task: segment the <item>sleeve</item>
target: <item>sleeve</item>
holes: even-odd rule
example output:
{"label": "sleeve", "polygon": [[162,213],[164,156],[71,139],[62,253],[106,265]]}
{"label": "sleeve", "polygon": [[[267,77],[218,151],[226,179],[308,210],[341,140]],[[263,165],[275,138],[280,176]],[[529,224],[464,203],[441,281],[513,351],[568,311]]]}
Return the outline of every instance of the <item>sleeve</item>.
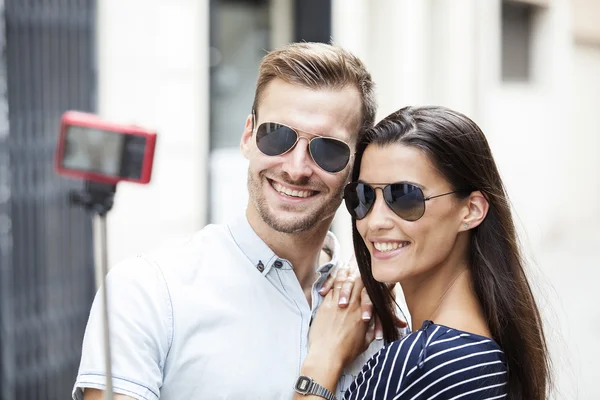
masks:
{"label": "sleeve", "polygon": [[[113,386],[113,391],[141,400],[157,400],[162,382],[164,363],[173,338],[173,314],[171,301],[166,282],[162,273],[158,266],[141,257],[135,257],[127,260],[113,267],[108,274],[106,280],[107,285]],[[82,400],[84,388],[104,389],[106,376],[104,358],[103,313],[102,290],[98,290],[92,306],[83,339],[81,363],[73,392],[73,399]]]}
{"label": "sleeve", "polygon": [[415,364],[420,349],[419,344],[419,338],[420,334],[411,334],[398,341],[394,342],[383,348],[367,362],[353,384],[349,388],[344,397],[345,400],[366,399],[390,400],[404,398],[399,396],[408,383],[407,374],[411,366]]}

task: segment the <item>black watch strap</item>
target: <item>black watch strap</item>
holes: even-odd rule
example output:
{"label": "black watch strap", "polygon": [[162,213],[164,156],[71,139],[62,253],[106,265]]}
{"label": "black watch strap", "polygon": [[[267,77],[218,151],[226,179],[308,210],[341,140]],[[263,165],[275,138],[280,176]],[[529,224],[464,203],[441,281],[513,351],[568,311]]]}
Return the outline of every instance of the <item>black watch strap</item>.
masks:
{"label": "black watch strap", "polygon": [[326,388],[320,385],[311,378],[307,376],[299,376],[296,382],[295,389],[298,393],[305,395],[313,395],[321,397],[328,400],[337,400],[334,394]]}

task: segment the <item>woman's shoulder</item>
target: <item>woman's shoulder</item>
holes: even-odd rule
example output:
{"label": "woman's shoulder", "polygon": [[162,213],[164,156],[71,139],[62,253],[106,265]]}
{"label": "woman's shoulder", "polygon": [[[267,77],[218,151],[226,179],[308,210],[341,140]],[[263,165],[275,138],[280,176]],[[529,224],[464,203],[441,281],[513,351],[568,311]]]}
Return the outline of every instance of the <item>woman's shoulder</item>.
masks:
{"label": "woman's shoulder", "polygon": [[[504,354],[498,344],[489,338],[426,321],[420,329],[407,335],[401,339],[385,346],[367,363],[351,388],[362,396],[366,393],[378,399],[413,397],[422,395],[428,397],[443,392],[442,399],[462,395],[472,390],[483,391],[481,394],[498,396],[504,394],[506,389],[507,372]],[[356,398],[352,394],[348,399]]]}
{"label": "woman's shoulder", "polygon": [[493,354],[503,359],[503,352],[498,344],[492,339],[487,337],[442,325],[436,324],[431,321],[425,321],[420,329],[409,334],[397,341],[388,344],[385,348],[400,350],[400,349],[413,355],[415,346],[418,347],[420,356],[418,361],[426,362],[425,360],[432,362],[435,358],[440,357],[444,354],[451,356],[463,356],[469,354],[473,357],[482,354]]}
{"label": "woman's shoulder", "polygon": [[[407,335],[399,340],[386,345],[381,351],[383,356],[392,354],[403,361],[406,367],[404,371],[406,377],[417,369],[427,369],[448,367],[455,368],[459,365],[463,367],[479,364],[483,361],[496,363],[500,365],[505,365],[504,353],[498,344],[492,339],[486,337],[441,325],[436,324],[430,321],[425,321],[422,328]],[[397,366],[387,363],[387,367]]]}

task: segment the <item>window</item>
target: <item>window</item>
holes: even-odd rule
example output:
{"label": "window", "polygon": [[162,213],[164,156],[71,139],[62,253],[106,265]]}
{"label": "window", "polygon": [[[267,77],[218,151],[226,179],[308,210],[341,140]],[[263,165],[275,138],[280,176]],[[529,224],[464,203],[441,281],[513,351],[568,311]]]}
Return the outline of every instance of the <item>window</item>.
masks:
{"label": "window", "polygon": [[211,108],[211,149],[220,148],[238,148],[241,134],[246,117],[250,114],[257,74],[257,66],[270,47],[269,38],[269,1],[231,0],[212,0],[211,5],[211,86],[210,90]]}
{"label": "window", "polygon": [[531,77],[532,39],[534,16],[537,6],[526,2],[522,2],[507,0],[502,1],[501,18],[501,38],[502,42],[501,47],[501,67],[502,80],[506,82],[525,82],[529,81]]}

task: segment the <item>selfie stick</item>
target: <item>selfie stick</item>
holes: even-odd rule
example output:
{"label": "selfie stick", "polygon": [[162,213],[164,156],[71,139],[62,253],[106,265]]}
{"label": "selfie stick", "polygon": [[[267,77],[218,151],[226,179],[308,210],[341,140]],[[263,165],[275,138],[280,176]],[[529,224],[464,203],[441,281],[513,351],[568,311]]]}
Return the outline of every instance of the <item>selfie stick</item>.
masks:
{"label": "selfie stick", "polygon": [[[71,203],[83,206],[86,210],[92,214],[92,217],[96,216],[100,239],[99,248],[100,268],[98,268],[97,257],[95,257],[95,262],[96,280],[100,277],[100,284],[102,288],[103,308],[103,320],[104,352],[106,372],[106,386],[104,399],[113,400],[112,372],[110,342],[109,329],[107,291],[105,278],[108,271],[107,248],[107,227],[106,216],[113,206],[116,189],[116,184],[105,184],[86,180],[84,189],[80,191],[70,191],[69,196]],[[96,273],[100,269],[100,274]]]}

